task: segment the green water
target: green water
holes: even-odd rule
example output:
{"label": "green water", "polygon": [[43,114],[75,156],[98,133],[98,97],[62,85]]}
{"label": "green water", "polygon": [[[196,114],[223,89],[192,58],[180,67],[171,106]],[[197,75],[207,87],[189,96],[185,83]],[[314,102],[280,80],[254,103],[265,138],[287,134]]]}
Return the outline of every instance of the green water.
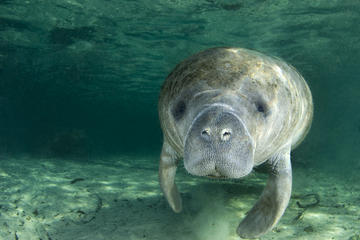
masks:
{"label": "green water", "polygon": [[[162,142],[157,116],[157,98],[162,81],[179,61],[196,52],[213,46],[236,46],[249,48],[282,58],[293,65],[302,73],[312,89],[315,106],[315,116],[312,130],[303,147],[306,157],[317,155],[336,165],[336,159],[343,158],[341,162],[350,162],[358,154],[360,119],[357,103],[360,94],[359,67],[360,58],[359,3],[355,1],[263,1],[91,1],[23,1],[9,0],[0,2],[0,49],[1,145],[8,151],[27,151],[36,152],[59,131],[78,129],[84,131],[93,148],[103,151],[158,151]],[[344,145],[341,151],[337,145]]]}
{"label": "green water", "polygon": [[285,0],[268,1],[264,0],[191,0],[187,1],[173,0],[136,1],[124,0],[71,0],[67,1],[19,0],[0,0],[0,151],[2,155],[24,155],[84,159],[125,154],[158,156],[161,150],[162,138],[157,112],[157,101],[161,84],[177,63],[198,51],[217,46],[229,46],[249,48],[278,57],[295,66],[307,81],[312,91],[315,107],[313,125],[307,138],[293,154],[294,167],[312,168],[320,172],[325,168],[330,172],[346,178],[350,172],[356,174],[360,169],[360,113],[359,109],[360,87],[360,1],[348,0],[289,1]]}

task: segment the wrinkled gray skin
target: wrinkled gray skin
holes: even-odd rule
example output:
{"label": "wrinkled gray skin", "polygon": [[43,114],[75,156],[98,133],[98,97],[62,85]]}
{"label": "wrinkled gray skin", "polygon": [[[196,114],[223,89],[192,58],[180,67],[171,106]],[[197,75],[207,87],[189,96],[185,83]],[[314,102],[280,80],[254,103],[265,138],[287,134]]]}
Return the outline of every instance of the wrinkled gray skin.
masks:
{"label": "wrinkled gray skin", "polygon": [[294,68],[282,61],[251,50],[232,48],[212,48],[194,55],[179,64],[167,78],[162,87],[159,100],[159,114],[164,140],[160,161],[159,176],[162,190],[172,209],[176,212],[182,211],[181,199],[174,181],[178,161],[183,157],[185,168],[190,174],[215,178],[240,178],[249,174],[254,167],[267,161],[271,166],[267,184],[260,198],[238,227],[237,232],[242,238],[256,238],[273,228],[283,214],[288,204],[291,193],[292,177],[290,151],[301,142],[310,128],[313,112],[312,95],[305,81]]}

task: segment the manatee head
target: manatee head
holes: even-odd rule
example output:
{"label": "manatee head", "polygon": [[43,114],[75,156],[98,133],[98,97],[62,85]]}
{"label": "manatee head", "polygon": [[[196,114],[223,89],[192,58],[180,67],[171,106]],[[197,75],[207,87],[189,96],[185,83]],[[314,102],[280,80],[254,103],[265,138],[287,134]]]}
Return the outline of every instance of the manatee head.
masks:
{"label": "manatee head", "polygon": [[196,93],[186,94],[178,100],[173,109],[173,113],[179,133],[182,139],[184,152],[184,165],[187,171],[193,175],[217,178],[239,178],[245,176],[250,173],[254,165],[254,158],[255,144],[251,133],[254,124],[248,116],[252,114],[253,106],[244,98],[240,97],[236,94],[224,89],[214,89],[201,91]]}
{"label": "manatee head", "polygon": [[[287,112],[280,113],[276,105],[280,101],[284,106],[288,103],[280,96],[287,96],[287,91],[280,93],[278,87],[286,81],[281,79],[284,73],[278,66],[276,61],[258,53],[241,49],[227,49],[219,48],[205,51],[191,57],[178,65],[169,76],[165,85],[162,90],[166,93],[167,99],[162,101],[167,104],[168,115],[171,120],[169,125],[165,129],[170,129],[171,133],[166,134],[169,140],[176,148],[179,155],[183,155],[185,167],[190,174],[201,176],[239,178],[249,174],[254,166],[261,164],[271,153],[265,146],[277,135],[276,129],[281,129]],[[257,151],[256,146],[262,146]],[[281,109],[287,109],[286,105]]]}

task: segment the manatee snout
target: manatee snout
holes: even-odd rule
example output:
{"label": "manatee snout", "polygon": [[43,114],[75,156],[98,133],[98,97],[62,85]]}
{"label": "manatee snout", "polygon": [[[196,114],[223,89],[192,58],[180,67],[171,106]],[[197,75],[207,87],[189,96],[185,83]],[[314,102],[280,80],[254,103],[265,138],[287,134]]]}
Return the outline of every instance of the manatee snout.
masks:
{"label": "manatee snout", "polygon": [[191,174],[199,176],[234,178],[240,178],[250,173],[253,167],[254,147],[253,141],[245,125],[237,113],[232,111],[231,107],[219,106],[214,105],[206,108],[197,115],[192,122],[185,139],[184,154],[184,164],[187,171]]}

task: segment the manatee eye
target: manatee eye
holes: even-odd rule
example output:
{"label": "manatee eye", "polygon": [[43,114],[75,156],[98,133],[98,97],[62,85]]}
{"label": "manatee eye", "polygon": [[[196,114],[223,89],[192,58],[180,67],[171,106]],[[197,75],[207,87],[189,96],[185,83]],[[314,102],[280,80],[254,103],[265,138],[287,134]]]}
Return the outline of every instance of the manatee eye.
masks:
{"label": "manatee eye", "polygon": [[256,106],[258,111],[264,113],[265,111],[265,109],[263,105],[261,104],[257,104],[257,106]]}
{"label": "manatee eye", "polygon": [[172,113],[175,119],[176,120],[180,120],[184,114],[186,109],[186,105],[184,101],[180,100],[182,101],[179,101],[173,109]]}
{"label": "manatee eye", "polygon": [[270,113],[269,107],[265,104],[267,103],[262,102],[258,101],[260,102],[256,102],[255,104],[257,111],[263,114],[264,114],[265,117],[269,115]]}

